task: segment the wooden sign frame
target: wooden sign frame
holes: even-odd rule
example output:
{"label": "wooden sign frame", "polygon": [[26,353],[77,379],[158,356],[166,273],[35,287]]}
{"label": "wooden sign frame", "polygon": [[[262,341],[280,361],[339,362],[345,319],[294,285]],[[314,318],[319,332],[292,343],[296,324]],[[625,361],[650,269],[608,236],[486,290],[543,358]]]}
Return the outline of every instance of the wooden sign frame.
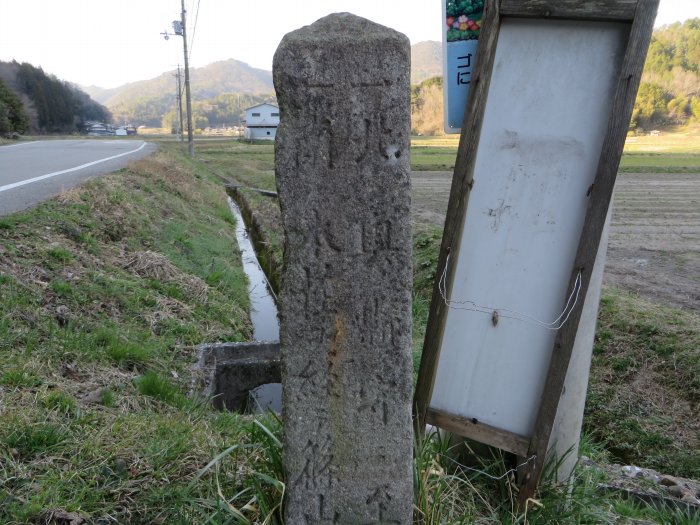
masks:
{"label": "wooden sign frame", "polygon": [[443,286],[450,291],[455,279],[455,266],[447,264],[450,252],[458,254],[471,190],[474,183],[474,171],[501,25],[508,18],[545,20],[555,24],[559,21],[596,22],[615,22],[629,25],[629,33],[611,107],[593,184],[589,188],[583,227],[570,276],[567,294],[562,300],[562,306],[579,279],[579,297],[586,296],[611,199],[628,127],[658,7],[659,0],[598,0],[583,2],[576,0],[487,0],[477,58],[458,150],[425,339],[414,403],[416,423],[420,432],[429,424],[530,459],[519,471],[520,492],[519,501],[522,508],[534,494],[544,466],[550,438],[583,309],[583,299],[575,303],[567,321],[557,330],[533,433],[529,436],[524,436],[474,420],[435,409],[431,404],[448,307],[440,289],[440,276],[444,275]]}

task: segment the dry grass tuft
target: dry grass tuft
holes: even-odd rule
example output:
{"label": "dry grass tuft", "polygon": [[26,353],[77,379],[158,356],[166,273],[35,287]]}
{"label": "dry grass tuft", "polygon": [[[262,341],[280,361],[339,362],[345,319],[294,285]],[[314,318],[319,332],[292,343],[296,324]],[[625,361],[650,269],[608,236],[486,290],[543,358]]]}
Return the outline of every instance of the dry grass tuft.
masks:
{"label": "dry grass tuft", "polygon": [[153,279],[165,282],[172,280],[179,273],[176,267],[163,255],[148,250],[143,252],[138,252],[129,257],[125,263],[124,268],[129,269],[141,277]]}
{"label": "dry grass tuft", "polygon": [[162,332],[161,328],[162,324],[172,319],[184,320],[191,318],[192,310],[187,304],[170,297],[157,297],[156,300],[158,306],[157,310],[150,312],[144,314],[144,318],[149,322],[150,329],[153,334],[159,334]]}
{"label": "dry grass tuft", "polygon": [[180,286],[189,298],[204,304],[208,296],[209,287],[203,280],[195,276],[186,274],[174,265],[170,261],[166,256],[149,250],[141,252],[137,252],[128,257],[122,266],[143,278],[151,279],[166,283],[174,283]]}
{"label": "dry grass tuft", "polygon": [[82,202],[82,198],[81,197],[84,193],[84,189],[80,187],[76,187],[68,190],[63,190],[56,198],[57,202],[63,206],[71,204],[78,204]]}
{"label": "dry grass tuft", "polygon": [[190,306],[173,298],[163,296],[155,298],[160,311],[164,314],[164,318],[174,317],[179,318],[185,318],[191,316],[192,310]]}

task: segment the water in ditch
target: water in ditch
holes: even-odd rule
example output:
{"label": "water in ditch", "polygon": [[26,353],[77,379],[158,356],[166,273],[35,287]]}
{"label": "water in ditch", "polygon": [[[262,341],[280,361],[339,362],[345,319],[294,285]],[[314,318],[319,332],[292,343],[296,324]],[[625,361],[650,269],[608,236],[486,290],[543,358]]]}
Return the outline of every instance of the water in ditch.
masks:
{"label": "water in ditch", "polygon": [[[279,341],[279,324],[276,298],[265,274],[259,263],[252,243],[249,237],[240,209],[236,203],[229,196],[228,200],[230,209],[236,220],[236,236],[241,254],[244,270],[248,279],[248,291],[251,305],[250,314],[253,330],[253,338],[258,341]],[[281,412],[281,387],[279,383],[262,385],[251,391],[251,405],[256,413],[270,410]]]}

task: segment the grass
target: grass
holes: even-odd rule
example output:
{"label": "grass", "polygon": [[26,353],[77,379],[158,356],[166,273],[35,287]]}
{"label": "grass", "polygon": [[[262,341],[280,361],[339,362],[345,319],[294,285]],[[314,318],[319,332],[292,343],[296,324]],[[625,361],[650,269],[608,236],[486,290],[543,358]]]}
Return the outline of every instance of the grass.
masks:
{"label": "grass", "polygon": [[117,365],[123,368],[130,369],[136,369],[145,367],[153,356],[154,351],[146,346],[133,341],[124,341],[118,340],[104,347],[105,353],[108,358]]}
{"label": "grass", "polygon": [[624,150],[628,153],[655,153],[678,154],[700,154],[700,126],[696,124],[683,127],[669,129],[660,133],[659,135],[650,135],[628,136]]}
{"label": "grass", "polygon": [[247,340],[250,336],[247,288],[236,245],[233,224],[220,183],[186,159],[175,146],[161,145],[160,152],[119,172],[92,181],[28,211],[2,218],[0,229],[0,497],[0,523],[9,524],[47,521],[50,512],[72,512],[91,522],[146,523],[200,523],[198,497],[218,498],[216,490],[205,475],[195,488],[188,488],[193,477],[208,461],[249,429],[251,422],[239,416],[224,416],[210,411],[200,402],[187,397],[196,343]]}
{"label": "grass", "polygon": [[437,227],[426,224],[414,224],[413,231],[413,298],[412,303],[413,325],[413,363],[414,379],[417,380],[429,311],[438,259],[438,255],[443,231]]}
{"label": "grass", "polygon": [[[228,448],[214,458],[199,472],[193,481],[200,479],[207,472],[214,471],[220,499],[206,501],[209,512],[203,515],[211,523],[239,523],[245,525],[259,523],[283,524],[283,505],[285,486],[282,481],[283,477],[281,431],[281,421],[272,415],[268,415],[256,420],[248,427],[247,434],[241,442]],[[243,476],[242,483],[228,495],[224,494],[219,480],[227,463],[237,465],[239,461],[245,465],[247,476]],[[228,489],[230,484],[225,484],[223,489]]]}
{"label": "grass", "polygon": [[623,155],[620,167],[620,172],[635,173],[700,173],[700,153],[696,154],[682,153],[637,153],[627,152]]}
{"label": "grass", "polygon": [[650,303],[632,294],[612,289],[605,289],[601,302],[584,426],[594,439],[604,444],[617,461],[642,466],[685,477],[700,478],[700,426],[695,408],[700,400],[700,319],[691,313]]}
{"label": "grass", "polygon": [[276,185],[274,175],[274,145],[270,143],[260,143],[250,144],[235,140],[228,141],[203,143],[198,149],[198,155],[209,170],[218,176],[243,187],[236,191],[243,216],[250,225],[249,232],[256,247],[259,261],[267,273],[273,288],[278,289],[283,252],[283,235],[279,207],[276,200],[250,189],[253,188],[276,191]]}
{"label": "grass", "polygon": [[0,377],[0,385],[9,388],[31,388],[41,385],[42,381],[33,371],[17,369],[10,369],[3,371]]}
{"label": "grass", "polygon": [[163,402],[183,409],[187,403],[187,399],[176,385],[170,379],[155,371],[151,370],[144,375],[135,380],[138,390],[142,395],[149,396]]}
{"label": "grass", "polygon": [[[434,431],[416,443],[413,473],[415,491],[413,521],[416,525],[489,523],[498,524],[537,524],[626,523],[627,517],[645,523],[694,523],[691,512],[636,504],[614,496],[604,495],[599,491],[599,484],[605,480],[605,475],[600,471],[583,466],[577,468],[568,490],[552,481],[551,473],[556,466],[550,463],[536,502],[527,513],[519,513],[514,506],[517,492],[513,471],[508,458],[493,448],[491,458],[467,466],[460,461],[471,450],[461,441],[453,442]],[[256,523],[282,524],[285,485],[279,481],[282,477],[281,452],[281,426],[278,419],[268,418],[256,421],[241,437],[241,442],[226,449],[211,460],[194,478],[191,487],[207,474],[213,474],[219,493],[219,500],[200,500],[202,522],[251,524]],[[251,468],[249,477],[233,491],[225,480],[229,468],[243,459],[244,468]],[[584,451],[598,461],[605,461],[605,452],[589,445]]]}
{"label": "grass", "polygon": [[[697,339],[700,329],[696,318],[676,309],[663,309],[613,289],[607,289],[604,294],[585,424],[589,441],[611,460],[627,461],[677,474],[695,475],[698,446],[693,414],[697,377]],[[485,494],[497,489],[506,502],[512,503],[512,489],[492,487],[474,479],[467,484],[462,476],[449,469],[449,461],[441,467],[424,467],[440,473],[421,480],[430,487],[417,491],[417,499],[426,509],[417,512],[425,524],[435,522],[435,516],[449,516],[445,522],[456,523],[484,519],[483,508],[492,509],[485,513],[495,522],[522,523],[524,518],[495,500],[474,502],[474,493]],[[441,229],[425,223],[414,222],[413,263],[414,372],[418,369],[441,237]],[[542,493],[548,510],[536,509],[527,521],[546,523],[558,516],[558,522],[616,522],[626,508],[616,501],[612,503],[596,493],[596,474],[586,473],[575,490],[581,492],[578,504],[562,519],[560,489],[545,483]],[[273,189],[274,180],[270,170],[273,152],[270,146],[266,153],[263,146],[247,154],[239,151],[227,157],[223,152],[242,146],[219,144],[199,148],[207,166],[248,186]],[[413,138],[412,161],[414,169],[437,169],[436,164],[444,164],[443,158],[454,158],[457,142],[454,138]],[[263,219],[275,215],[269,210],[274,201],[243,190],[242,196],[263,225],[267,235],[281,237],[279,221]],[[667,154],[654,156],[644,153],[624,156],[631,163],[636,157],[654,159],[655,171],[673,171],[695,156],[681,152],[676,156]],[[659,391],[659,399],[673,400],[678,406],[654,406],[657,401],[640,389],[629,388],[641,377],[632,372],[636,363],[653,364],[653,374],[644,378],[646,386]],[[430,462],[442,454],[440,446],[431,441],[428,445]],[[636,515],[655,520],[650,509],[634,507]],[[631,392],[616,399],[605,398],[601,391],[610,397],[610,392]],[[680,415],[688,424],[680,423],[669,414]]]}
{"label": "grass", "polygon": [[[700,141],[693,133],[689,136],[674,134],[650,137],[632,137],[628,140],[620,165],[620,172],[645,173],[700,173],[700,149],[697,145]],[[244,185],[275,191],[274,168],[274,144],[261,144],[251,145],[232,140],[213,143],[203,143],[198,149],[198,154],[211,169]],[[411,141],[411,166],[414,171],[453,171],[459,138],[458,134],[440,137],[413,137]]]}
{"label": "grass", "polygon": [[39,423],[31,424],[26,422],[12,421],[14,424],[11,429],[8,426],[3,433],[3,442],[13,457],[24,458],[32,458],[42,454],[53,452],[65,441],[68,435],[61,426],[54,424],[47,424]]}
{"label": "grass", "polygon": [[[658,136],[631,136],[627,140],[620,165],[620,172],[635,173],[700,173],[700,128],[689,127],[670,133],[663,133]],[[414,171],[453,171],[458,144],[458,134],[441,137],[412,137],[411,164]]]}
{"label": "grass", "polygon": [[413,171],[453,171],[456,154],[456,147],[451,144],[443,146],[412,146],[411,153],[411,166]]}
{"label": "grass", "polygon": [[[196,343],[250,338],[246,289],[224,194],[214,172],[258,188],[274,189],[272,146],[218,140],[197,148],[203,163],[189,161],[174,144],[162,143],[159,153],[120,172],[95,180],[33,210],[0,219],[0,501],[0,523],[12,524],[46,522],[52,512],[72,513],[94,523],[282,523],[284,490],[280,421],[270,415],[259,418],[213,412],[205,401],[187,396]],[[697,407],[697,319],[675,309],[662,309],[615,290],[605,290],[595,354],[583,452],[601,462],[629,455],[684,474],[693,464],[693,429],[668,419],[680,406]],[[414,523],[621,523],[642,520],[663,523],[690,523],[684,515],[631,504],[597,491],[601,473],[579,466],[567,501],[567,488],[546,480],[540,487],[537,504],[525,516],[515,510],[516,489],[511,472],[511,459],[498,452],[465,468],[463,443],[449,443],[436,434],[416,444]],[[414,363],[418,366],[442,231],[426,223],[414,223]],[[259,216],[274,257],[281,258],[281,234],[272,199],[242,190],[251,210]],[[419,137],[413,143],[423,148],[455,148],[454,139]],[[641,376],[645,381],[638,390],[628,388]],[[670,399],[676,405],[654,405]],[[650,397],[649,388],[664,394]]]}

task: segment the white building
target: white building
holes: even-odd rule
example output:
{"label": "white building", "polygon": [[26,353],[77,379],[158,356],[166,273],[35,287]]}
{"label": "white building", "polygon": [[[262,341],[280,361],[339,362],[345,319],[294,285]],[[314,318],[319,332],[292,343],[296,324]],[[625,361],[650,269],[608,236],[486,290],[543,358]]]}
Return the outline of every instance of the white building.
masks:
{"label": "white building", "polygon": [[266,139],[271,140],[275,138],[277,128],[280,120],[279,115],[279,108],[272,104],[264,103],[245,109],[246,115],[244,138],[249,139]]}

